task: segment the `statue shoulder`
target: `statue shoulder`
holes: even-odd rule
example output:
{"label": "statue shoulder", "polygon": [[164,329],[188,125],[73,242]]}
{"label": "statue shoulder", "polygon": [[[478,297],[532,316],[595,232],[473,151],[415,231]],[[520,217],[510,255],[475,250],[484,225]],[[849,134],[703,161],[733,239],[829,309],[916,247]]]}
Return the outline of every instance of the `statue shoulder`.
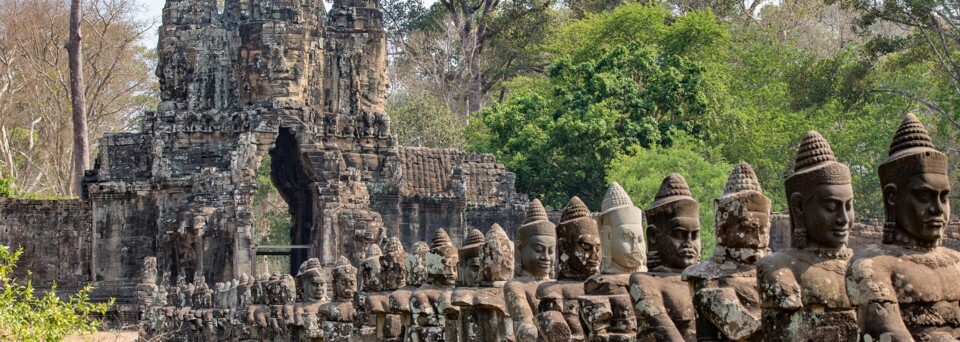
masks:
{"label": "statue shoulder", "polygon": [[687,267],[682,273],[680,278],[684,281],[690,281],[714,279],[721,277],[726,273],[721,269],[721,265],[709,260]]}

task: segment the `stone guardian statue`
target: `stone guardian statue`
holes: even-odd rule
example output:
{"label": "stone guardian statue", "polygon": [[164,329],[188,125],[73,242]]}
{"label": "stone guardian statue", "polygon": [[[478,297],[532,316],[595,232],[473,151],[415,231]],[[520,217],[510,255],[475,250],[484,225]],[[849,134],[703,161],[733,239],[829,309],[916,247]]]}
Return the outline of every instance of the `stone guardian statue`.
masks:
{"label": "stone guardian statue", "polygon": [[515,234],[515,242],[516,278],[504,284],[504,296],[509,314],[513,321],[515,337],[517,342],[536,342],[540,338],[535,315],[539,304],[539,299],[535,294],[540,283],[550,279],[555,263],[555,252],[557,241],[555,225],[549,221],[545,209],[537,198],[526,206],[524,222]]}

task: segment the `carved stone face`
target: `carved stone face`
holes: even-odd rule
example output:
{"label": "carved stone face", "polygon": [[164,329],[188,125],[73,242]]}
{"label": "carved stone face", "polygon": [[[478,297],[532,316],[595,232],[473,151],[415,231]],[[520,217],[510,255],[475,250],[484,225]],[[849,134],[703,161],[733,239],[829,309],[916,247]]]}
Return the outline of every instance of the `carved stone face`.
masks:
{"label": "carved stone face", "polygon": [[718,240],[718,244],[722,243],[723,246],[736,248],[766,248],[769,243],[770,232],[769,211],[747,210],[742,212],[738,217],[733,218],[733,222],[724,222],[732,228],[722,230],[718,229]]}
{"label": "carved stone face", "polygon": [[699,217],[677,216],[667,221],[662,228],[654,226],[649,227],[659,236],[657,245],[662,264],[672,268],[684,269],[689,266],[696,264],[699,261],[701,245],[700,238],[700,228]]}
{"label": "carved stone face", "polygon": [[948,176],[936,173],[921,173],[910,177],[907,181],[901,182],[902,188],[896,186],[888,185],[884,190],[886,200],[889,210],[893,211],[897,226],[905,233],[921,241],[934,242],[941,239],[950,214],[950,204],[948,196],[951,189]]}
{"label": "carved stone face", "polygon": [[348,274],[343,274],[337,277],[334,282],[334,294],[338,300],[351,300],[356,290],[357,283],[356,274],[354,273],[346,273]]}
{"label": "carved stone face", "polygon": [[459,259],[455,250],[451,251],[445,250],[432,250],[426,254],[426,264],[428,279],[430,283],[437,286],[452,287],[456,285],[457,275],[457,264]]}
{"label": "carved stone face", "polygon": [[468,259],[461,263],[458,272],[462,286],[469,287],[474,287],[478,285],[480,272],[481,272],[481,260],[479,256],[475,256]]}
{"label": "carved stone face", "polygon": [[555,236],[543,235],[532,235],[524,244],[520,249],[520,260],[521,266],[526,272],[535,277],[547,277],[553,268],[557,242]]}
{"label": "carved stone face", "polygon": [[613,263],[624,269],[634,269],[646,265],[646,250],[642,218],[639,211],[633,215],[614,215],[626,210],[621,209],[603,216],[601,230],[605,234],[604,238],[609,240],[606,245],[610,249],[603,251],[609,255]]}
{"label": "carved stone face", "polygon": [[[564,236],[560,238],[560,247],[562,250],[560,260],[572,274],[576,274],[575,278],[581,278],[590,276],[599,273],[601,254],[601,242],[599,236],[592,234],[582,234],[573,239],[568,240]],[[563,275],[567,277],[572,275]]]}
{"label": "carved stone face", "polygon": [[310,303],[318,302],[324,298],[326,289],[324,285],[324,281],[322,275],[316,272],[310,272],[312,273],[305,274],[301,280],[303,288],[304,301]]}
{"label": "carved stone face", "polygon": [[815,247],[819,246],[831,248],[839,248],[845,245],[848,241],[850,229],[854,220],[853,193],[851,184],[819,184],[809,198],[802,203],[802,196],[798,193],[792,194],[790,198],[791,215],[793,220],[806,230],[808,244]]}

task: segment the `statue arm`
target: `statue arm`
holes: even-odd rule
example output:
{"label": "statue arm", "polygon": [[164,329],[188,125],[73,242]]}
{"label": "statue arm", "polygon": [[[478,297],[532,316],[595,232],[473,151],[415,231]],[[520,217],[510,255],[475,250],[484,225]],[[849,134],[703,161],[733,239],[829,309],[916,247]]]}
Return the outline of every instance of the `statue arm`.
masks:
{"label": "statue arm", "polygon": [[539,336],[536,323],[534,319],[533,307],[531,305],[525,290],[525,284],[518,282],[508,282],[504,288],[504,295],[509,313],[513,320],[515,333],[518,342],[534,342],[538,340]]}
{"label": "statue arm", "polygon": [[721,331],[724,335],[733,340],[743,340],[753,335],[761,329],[761,322],[759,317],[755,317],[745,308],[732,288],[706,288],[698,291],[694,297],[694,301],[704,314],[709,321]]}
{"label": "statue arm", "polygon": [[761,259],[758,265],[758,288],[762,307],[780,310],[794,311],[803,308],[802,293],[799,284],[794,275],[792,270],[786,267],[779,267],[779,260]]}
{"label": "statue arm", "polygon": [[902,319],[898,304],[894,302],[871,302],[858,306],[857,312],[857,318],[863,337],[870,336],[876,341],[880,341],[882,336],[884,341],[914,341]]}
{"label": "statue arm", "polygon": [[640,289],[639,296],[634,298],[635,311],[637,316],[638,330],[638,337],[643,341],[684,341],[684,338],[670,317],[667,311],[660,291],[655,289],[653,291]]}
{"label": "statue arm", "polygon": [[909,341],[913,340],[902,318],[894,288],[887,270],[882,267],[875,267],[874,261],[867,258],[852,261],[847,271],[846,280],[847,293],[851,303],[857,307],[858,324],[864,337],[869,336],[878,341],[882,335],[890,336],[891,341]]}

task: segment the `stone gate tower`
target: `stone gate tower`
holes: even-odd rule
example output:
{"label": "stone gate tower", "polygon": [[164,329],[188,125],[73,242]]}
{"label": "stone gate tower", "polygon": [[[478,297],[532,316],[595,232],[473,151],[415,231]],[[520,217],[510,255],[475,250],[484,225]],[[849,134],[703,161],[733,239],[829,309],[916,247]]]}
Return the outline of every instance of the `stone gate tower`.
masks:
{"label": "stone gate tower", "polygon": [[101,139],[94,169],[86,173],[84,198],[89,202],[93,224],[91,278],[102,286],[134,282],[144,256],[157,255],[159,271],[173,278],[183,275],[189,280],[202,273],[208,282],[235,278],[241,273],[251,273],[254,254],[251,206],[256,189],[255,172],[266,154],[271,156],[272,180],[289,206],[293,225],[290,244],[309,248],[291,250],[291,266],[309,257],[317,257],[326,265],[332,265],[341,254],[359,262],[366,245],[388,236],[399,236],[407,248],[444,227],[458,243],[471,228],[488,227],[496,222],[505,227],[518,227],[526,197],[513,191],[515,177],[489,155],[452,150],[399,146],[390,129],[390,118],[383,108],[388,84],[385,76],[386,44],[378,0],[337,0],[328,13],[320,0],[227,0],[221,12],[213,0],[168,0],[164,9],[158,49],[161,102],[156,112],[147,114],[140,133],[111,134]]}

